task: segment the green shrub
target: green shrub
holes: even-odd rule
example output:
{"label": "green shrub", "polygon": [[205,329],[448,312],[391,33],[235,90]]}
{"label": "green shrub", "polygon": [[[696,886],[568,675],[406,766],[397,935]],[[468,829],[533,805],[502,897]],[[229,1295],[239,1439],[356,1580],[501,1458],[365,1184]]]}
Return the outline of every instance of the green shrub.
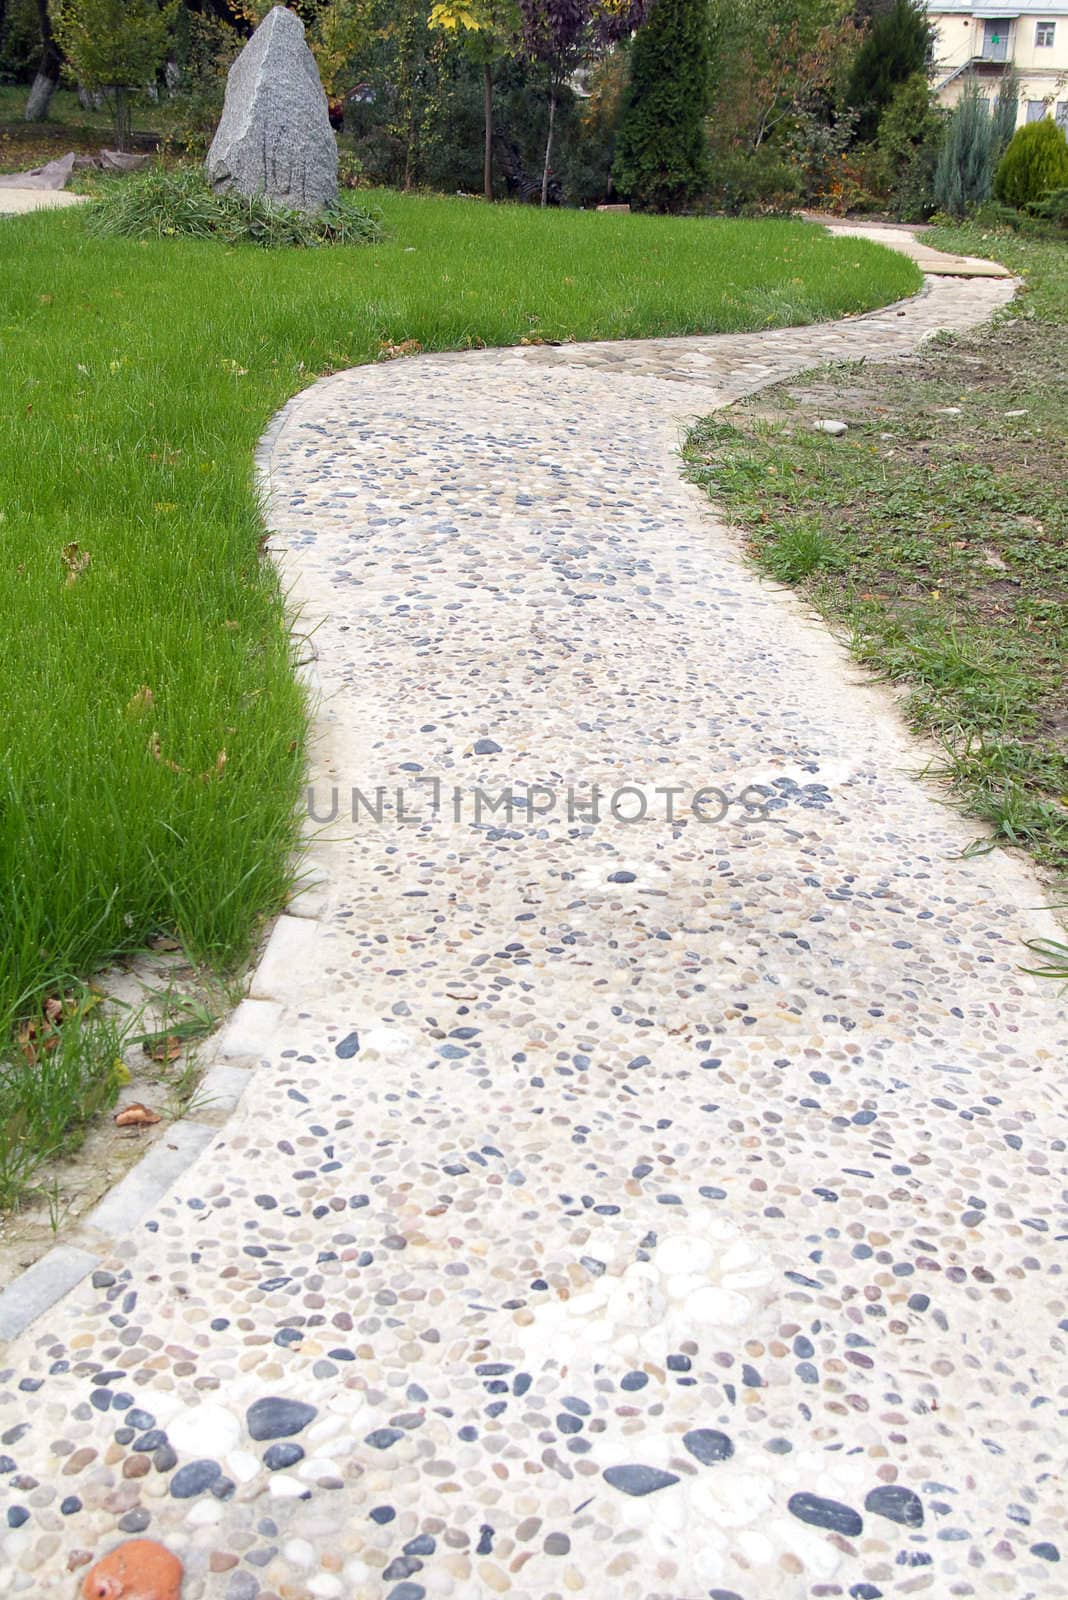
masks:
{"label": "green shrub", "polygon": [[898,85],[880,120],[877,144],[877,153],[892,212],[900,221],[925,221],[934,208],[934,177],[946,132],[946,115],[933,99],[926,74],[917,73]]}
{"label": "green shrub", "polygon": [[1063,130],[1047,117],[1017,129],[998,165],[994,180],[994,192],[998,199],[1007,204],[1022,208],[1040,200],[1051,191],[1068,185],[1068,141]]}
{"label": "green shrub", "polygon": [[180,238],[216,239],[230,245],[248,243],[270,247],[371,243],[381,235],[378,220],[345,194],[334,207],[313,215],[280,206],[266,198],[215,193],[201,166],[170,167],[154,166],[139,174],[118,176],[100,185],[95,203],[87,210],[87,226],[96,236],[147,239]]}
{"label": "green shrub", "polygon": [[1043,220],[1052,222],[1068,229],[1068,187],[1060,187],[1049,192],[1040,200],[1031,202],[1027,208],[1030,214]]}
{"label": "green shrub", "polygon": [[768,145],[762,145],[755,151],[736,151],[718,157],[714,164],[709,193],[711,203],[716,209],[732,215],[782,214],[794,210],[803,201],[803,178],[797,167]]}
{"label": "green shrub", "polygon": [[989,199],[993,164],[993,129],[989,111],[975,80],[971,80],[967,85],[950,120],[935,171],[933,188],[936,205],[948,215],[960,219],[968,211]]}

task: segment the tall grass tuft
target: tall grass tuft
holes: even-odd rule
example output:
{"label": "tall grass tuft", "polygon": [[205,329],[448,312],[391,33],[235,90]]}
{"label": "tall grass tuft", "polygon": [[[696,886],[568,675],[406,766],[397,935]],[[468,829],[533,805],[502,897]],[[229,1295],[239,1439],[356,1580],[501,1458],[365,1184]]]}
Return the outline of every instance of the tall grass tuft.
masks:
{"label": "tall grass tuft", "polygon": [[250,243],[269,248],[364,244],[378,239],[380,232],[378,220],[349,194],[340,195],[336,204],[319,213],[309,214],[280,205],[263,196],[248,198],[235,194],[215,193],[200,165],[172,167],[153,166],[138,174],[114,176],[99,183],[85,219],[89,230],[99,237],[217,239],[228,245]]}

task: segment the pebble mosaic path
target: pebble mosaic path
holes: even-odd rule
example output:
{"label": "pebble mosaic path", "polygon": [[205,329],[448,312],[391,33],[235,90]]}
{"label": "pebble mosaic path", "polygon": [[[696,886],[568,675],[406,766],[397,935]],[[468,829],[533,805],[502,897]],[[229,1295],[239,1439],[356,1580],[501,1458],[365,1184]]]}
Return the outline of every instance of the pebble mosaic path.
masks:
{"label": "pebble mosaic path", "polygon": [[[324,380],[287,407],[263,448],[274,549],[304,611],[322,692],[314,781],[317,816],[342,799],[312,856],[321,874],[280,922],[222,1049],[254,1071],[239,1110],[121,1249],[0,1356],[0,1594],[73,1596],[90,1561],[126,1536],[161,1538],[185,1561],[184,1600],[483,1600],[670,1600],[1068,1595],[1064,1068],[1068,1018],[1053,989],[1020,973],[1021,937],[1050,932],[1037,880],[1003,853],[961,860],[972,831],[911,775],[921,760],[882,690],[863,681],[794,600],[756,577],[672,456],[683,420],[823,359],[899,356],[933,329],[978,323],[1012,292],[1008,283],[937,278],[908,305],[835,325],[750,336],[481,352],[372,366]],[[648,821],[589,820],[591,783],[630,815],[646,800]],[[383,786],[382,819],[350,823],[349,790]],[[496,800],[510,784],[526,803],[474,819],[475,789]]]}

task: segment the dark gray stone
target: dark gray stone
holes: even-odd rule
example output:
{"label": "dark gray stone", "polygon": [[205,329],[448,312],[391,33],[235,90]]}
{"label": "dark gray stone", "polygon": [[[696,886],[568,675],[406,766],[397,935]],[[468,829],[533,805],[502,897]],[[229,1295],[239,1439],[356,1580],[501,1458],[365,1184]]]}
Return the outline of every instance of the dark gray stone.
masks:
{"label": "dark gray stone", "polygon": [[402,1430],[394,1427],[382,1427],[372,1431],[367,1437],[365,1442],[378,1449],[387,1449],[404,1436]]}
{"label": "dark gray stone", "polygon": [[314,213],[337,198],[337,148],[317,67],[305,40],[303,24],[295,12],[278,5],[269,12],[229,71],[222,116],[206,160],[209,179],[217,191],[234,191],[247,197],[262,196],[293,209]]}
{"label": "dark gray stone", "polygon": [[266,1397],[253,1403],[246,1412],[246,1425],[252,1439],[261,1442],[291,1436],[299,1432],[316,1418],[317,1408],[303,1402],[275,1397]]}
{"label": "dark gray stone", "polygon": [[302,1459],[305,1453],[302,1447],[293,1443],[278,1443],[270,1445],[264,1455],[264,1464],[270,1472],[287,1468],[294,1465]]}
{"label": "dark gray stone", "polygon": [[924,1511],[922,1503],[917,1494],[909,1488],[897,1484],[879,1486],[869,1492],[864,1502],[865,1510],[906,1526],[916,1528],[924,1524]]}
{"label": "dark gray stone", "polygon": [[719,1430],[709,1429],[696,1429],[683,1434],[683,1442],[689,1452],[703,1464],[711,1464],[728,1460],[734,1453],[734,1445],[729,1436]]}
{"label": "dark gray stone", "polygon": [[863,1530],[863,1520],[858,1513],[845,1504],[807,1492],[798,1492],[788,1500],[788,1510],[796,1517],[806,1523],[850,1536],[858,1536]]}
{"label": "dark gray stone", "polygon": [[603,1476],[612,1487],[631,1496],[643,1496],[679,1482],[677,1475],[649,1466],[638,1464],[628,1464],[605,1469]]}
{"label": "dark gray stone", "polygon": [[221,1469],[217,1462],[209,1459],[203,1459],[189,1463],[178,1470],[170,1481],[170,1494],[177,1499],[190,1498],[208,1489],[221,1475]]}

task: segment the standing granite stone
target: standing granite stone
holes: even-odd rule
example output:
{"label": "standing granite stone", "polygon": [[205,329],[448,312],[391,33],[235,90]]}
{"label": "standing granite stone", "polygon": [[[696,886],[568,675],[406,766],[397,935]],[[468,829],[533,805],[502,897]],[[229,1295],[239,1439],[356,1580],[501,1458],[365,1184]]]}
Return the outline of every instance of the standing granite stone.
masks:
{"label": "standing granite stone", "polygon": [[229,71],[223,113],[205,163],[210,181],[217,191],[235,190],[246,197],[262,196],[288,207],[313,213],[337,198],[337,148],[316,63],[306,43],[303,24],[293,11],[278,5],[270,11]]}

